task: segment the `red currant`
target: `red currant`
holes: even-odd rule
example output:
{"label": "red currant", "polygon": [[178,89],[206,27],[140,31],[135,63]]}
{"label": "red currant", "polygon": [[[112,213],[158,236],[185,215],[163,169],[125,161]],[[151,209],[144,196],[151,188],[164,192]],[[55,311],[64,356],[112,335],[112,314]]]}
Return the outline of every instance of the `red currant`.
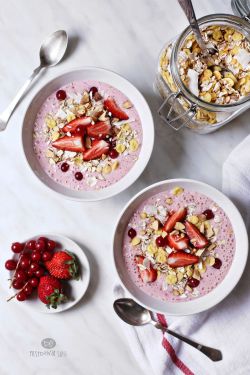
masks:
{"label": "red currant", "polygon": [[214,214],[212,210],[208,209],[204,211],[203,214],[204,216],[205,214],[206,219],[209,220],[214,218]]}
{"label": "red currant", "polygon": [[17,261],[13,259],[9,259],[11,260],[7,260],[5,263],[5,268],[10,271],[15,270],[17,265]]}
{"label": "red currant", "polygon": [[69,164],[65,162],[61,164],[61,171],[63,172],[67,172],[69,169]]}
{"label": "red currant", "polygon": [[33,271],[29,268],[27,272],[27,275],[29,278],[33,276]]}
{"label": "red currant", "polygon": [[89,93],[92,93],[92,97],[95,93],[99,92],[98,91],[97,87],[91,87],[89,91]]}
{"label": "red currant", "polygon": [[20,253],[24,248],[24,244],[18,243],[20,242],[16,242],[12,244],[11,248],[14,253]]}
{"label": "red currant", "polygon": [[44,251],[46,247],[46,242],[43,240],[39,240],[36,242],[35,249],[39,251]]}
{"label": "red currant", "polygon": [[53,256],[53,254],[51,252],[47,251],[45,251],[42,256],[42,260],[45,262],[51,260]]}
{"label": "red currant", "polygon": [[215,269],[220,269],[222,265],[222,262],[219,258],[215,258],[215,264],[214,262],[213,266]]}
{"label": "red currant", "polygon": [[109,156],[113,159],[117,158],[119,155],[119,154],[116,149],[111,149],[109,152]]}
{"label": "red currant", "polygon": [[66,92],[63,90],[58,90],[56,93],[56,98],[61,101],[61,100],[65,100],[67,95],[66,96]]}
{"label": "red currant", "polygon": [[128,231],[128,235],[132,240],[136,235],[137,233],[135,229],[134,228],[130,228]]}
{"label": "red currant", "polygon": [[32,263],[31,263],[29,271],[30,270],[34,275],[34,271],[35,272],[40,268],[38,263],[34,263],[36,262]]}
{"label": "red currant", "polygon": [[39,236],[38,241],[44,241],[46,244],[48,239],[45,237],[40,237]]}
{"label": "red currant", "polygon": [[20,291],[17,295],[16,297],[18,301],[25,301],[27,297],[26,293],[24,291]]}
{"label": "red currant", "polygon": [[39,262],[40,261],[42,256],[40,251],[36,250],[32,252],[31,257],[32,261],[37,262]]}
{"label": "red currant", "polygon": [[56,246],[56,242],[52,240],[48,240],[47,245],[47,250],[53,251],[54,250]]}
{"label": "red currant", "polygon": [[160,236],[158,237],[157,237],[155,241],[157,246],[159,247],[163,247],[166,246],[166,239],[161,236]]}
{"label": "red currant", "polygon": [[30,285],[34,288],[38,286],[39,282],[39,279],[35,277],[32,277],[29,281]]}
{"label": "red currant", "polygon": [[188,279],[187,284],[189,287],[193,288],[197,287],[200,283],[200,281],[192,277]]}
{"label": "red currant", "polygon": [[44,274],[44,269],[40,267],[37,271],[34,272],[36,273],[34,273],[37,278],[41,278]]}
{"label": "red currant", "polygon": [[15,275],[16,280],[23,282],[27,279],[27,273],[23,270],[17,270],[16,274]]}
{"label": "red currant", "polygon": [[26,295],[30,295],[32,293],[33,289],[32,285],[29,283],[24,287],[24,289],[23,290]]}
{"label": "red currant", "polygon": [[30,257],[27,255],[23,255],[21,258],[19,265],[20,267],[21,268],[25,270],[29,268],[30,264]]}
{"label": "red currant", "polygon": [[31,240],[26,243],[26,248],[30,250],[34,250],[35,249],[36,241],[35,240]]}
{"label": "red currant", "polygon": [[81,181],[83,178],[83,174],[80,172],[76,172],[75,175],[75,179],[79,181]]}
{"label": "red currant", "polygon": [[15,279],[12,284],[13,288],[16,289],[20,289],[24,286],[24,282],[22,282],[18,280]]}

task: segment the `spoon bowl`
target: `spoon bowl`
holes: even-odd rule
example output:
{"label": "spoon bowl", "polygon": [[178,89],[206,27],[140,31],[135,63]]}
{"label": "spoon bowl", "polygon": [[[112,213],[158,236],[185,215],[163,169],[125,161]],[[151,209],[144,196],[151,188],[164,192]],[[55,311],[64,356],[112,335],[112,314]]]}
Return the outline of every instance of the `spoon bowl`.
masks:
{"label": "spoon bowl", "polygon": [[150,311],[138,304],[133,300],[128,298],[121,298],[123,299],[119,299],[114,302],[114,309],[117,314],[122,320],[128,324],[135,326],[140,326],[145,325],[151,322],[151,316]]}
{"label": "spoon bowl", "polygon": [[63,57],[65,53],[67,47],[68,41],[68,37],[66,31],[62,30],[58,30],[46,38],[42,44],[40,50],[40,62],[42,67],[46,67],[53,66],[59,63]]}

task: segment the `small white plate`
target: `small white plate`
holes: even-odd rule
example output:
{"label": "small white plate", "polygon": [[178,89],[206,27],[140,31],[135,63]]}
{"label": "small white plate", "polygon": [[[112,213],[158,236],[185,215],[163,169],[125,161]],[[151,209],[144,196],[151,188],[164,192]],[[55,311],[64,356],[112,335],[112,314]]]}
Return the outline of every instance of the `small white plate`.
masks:
{"label": "small white plate", "polygon": [[[79,264],[80,272],[80,276],[79,280],[71,280],[63,281],[63,286],[66,293],[65,293],[69,298],[68,302],[63,303],[58,305],[57,309],[49,308],[38,299],[37,293],[30,299],[20,302],[15,299],[7,303],[16,303],[38,312],[45,313],[58,313],[69,309],[79,302],[84,295],[88,287],[90,279],[90,268],[88,260],[84,252],[75,242],[68,238],[61,235],[51,234],[41,234],[23,241],[23,242],[27,242],[30,240],[36,240],[40,237],[45,237],[51,239],[61,246],[56,248],[56,252],[61,249],[70,251],[77,257]],[[14,289],[10,289],[13,295],[18,291]]]}
{"label": "small white plate", "polygon": [[[248,252],[248,238],[246,228],[243,220],[238,210],[232,202],[226,196],[216,189],[204,183],[198,181],[186,179],[173,179],[159,182],[148,187],[140,192],[130,200],[120,215],[116,225],[113,240],[113,253],[114,265],[121,283],[128,292],[137,302],[153,311],[154,311],[176,316],[194,314],[208,309],[214,306],[224,299],[233,289],[238,282],[244,270],[246,264]],[[210,198],[221,207],[230,219],[234,231],[236,242],[236,249],[232,264],[225,277],[218,286],[209,293],[192,301],[180,302],[170,302],[158,300],[146,294],[133,283],[127,272],[122,252],[123,246],[123,238],[128,222],[140,204],[151,196],[174,188],[176,186],[181,186],[185,189],[196,192],[202,193]]]}
{"label": "small white plate", "polygon": [[[50,81],[38,91],[28,107],[24,117],[22,131],[22,143],[25,156],[28,163],[34,173],[42,183],[55,192],[70,199],[81,201],[96,201],[105,199],[113,196],[121,192],[134,183],[144,170],[150,158],[154,143],[154,127],[152,115],[149,107],[146,101],[140,92],[127,80],[121,76],[113,72],[104,69],[93,67],[87,67],[78,69],[65,73]],[[92,79],[107,83],[116,88],[126,95],[133,104],[137,110],[142,124],[143,132],[143,138],[141,150],[138,159],[126,175],[117,182],[103,189],[96,191],[80,191],[72,190],[56,182],[48,176],[41,166],[33,150],[33,126],[37,113],[47,97],[64,85],[76,80],[90,80]]]}

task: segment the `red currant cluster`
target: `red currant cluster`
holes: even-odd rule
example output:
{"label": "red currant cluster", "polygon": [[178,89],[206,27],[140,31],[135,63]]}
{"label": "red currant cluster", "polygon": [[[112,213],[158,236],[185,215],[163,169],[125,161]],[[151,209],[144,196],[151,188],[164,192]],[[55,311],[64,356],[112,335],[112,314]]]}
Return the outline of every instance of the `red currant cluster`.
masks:
{"label": "red currant cluster", "polygon": [[53,252],[57,245],[55,241],[42,237],[41,237],[36,240],[31,240],[26,243],[22,243],[16,242],[12,244],[11,249],[16,255],[14,259],[10,259],[5,262],[5,268],[10,271],[14,271],[10,280],[11,282],[10,287],[19,290],[16,294],[8,299],[8,301],[16,297],[17,301],[23,301],[30,297],[34,289],[38,287],[39,280],[44,274],[46,270],[44,266],[44,262],[51,260],[53,256]]}

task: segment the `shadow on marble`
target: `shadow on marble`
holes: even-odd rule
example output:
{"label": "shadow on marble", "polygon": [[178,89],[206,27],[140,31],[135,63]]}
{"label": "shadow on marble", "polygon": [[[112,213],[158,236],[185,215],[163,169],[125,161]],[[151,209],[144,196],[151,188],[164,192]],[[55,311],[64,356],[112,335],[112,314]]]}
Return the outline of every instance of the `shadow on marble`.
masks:
{"label": "shadow on marble", "polygon": [[63,61],[67,59],[72,56],[78,47],[80,43],[81,43],[84,41],[83,38],[76,34],[72,33],[69,32],[68,37],[68,46],[64,56]]}
{"label": "shadow on marble", "polygon": [[94,255],[83,243],[72,238],[72,240],[78,244],[84,252],[89,262],[90,268],[90,282],[87,290],[83,297],[76,305],[71,308],[72,311],[80,308],[84,305],[90,302],[93,297],[95,293],[99,283],[100,277],[99,267]]}

